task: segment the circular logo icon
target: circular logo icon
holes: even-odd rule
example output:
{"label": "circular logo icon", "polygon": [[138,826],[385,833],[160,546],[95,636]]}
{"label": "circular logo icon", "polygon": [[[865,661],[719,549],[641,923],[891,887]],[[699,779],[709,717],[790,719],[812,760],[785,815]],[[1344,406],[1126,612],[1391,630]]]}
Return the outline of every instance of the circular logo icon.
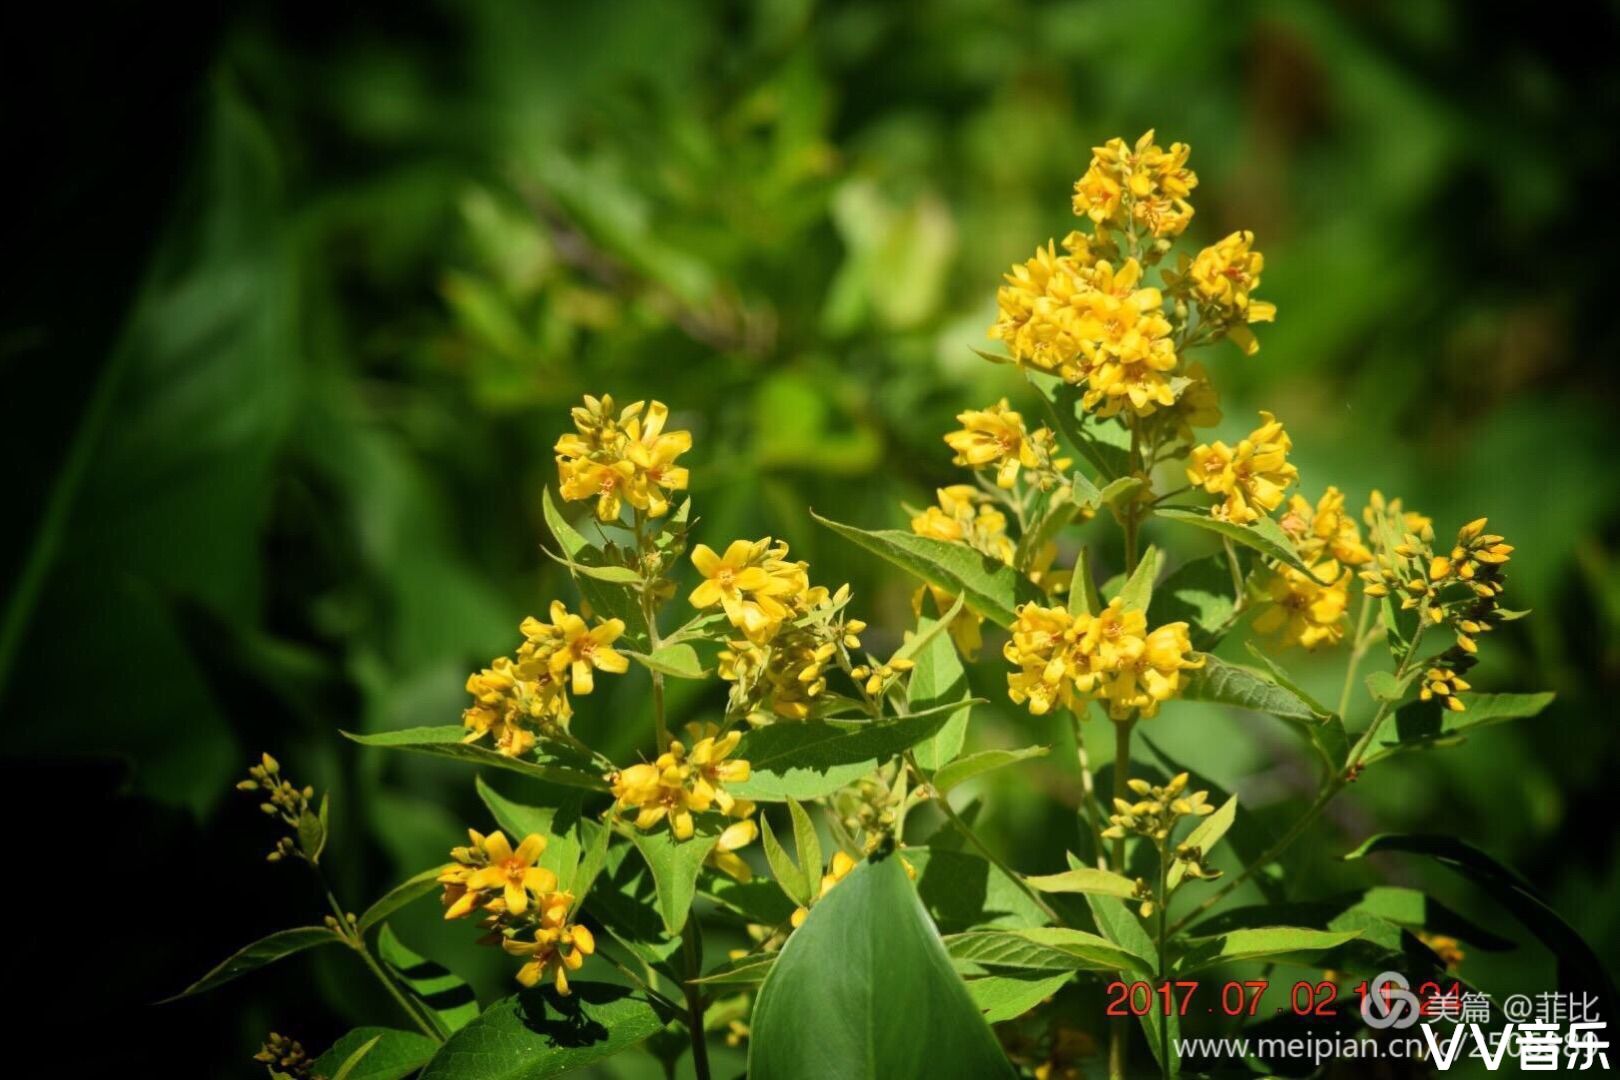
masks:
{"label": "circular logo icon", "polygon": [[1366,1024],[1374,1029],[1407,1028],[1417,1022],[1421,1013],[1421,1002],[1411,990],[1409,981],[1397,971],[1385,971],[1371,981],[1361,1004],[1361,1013]]}

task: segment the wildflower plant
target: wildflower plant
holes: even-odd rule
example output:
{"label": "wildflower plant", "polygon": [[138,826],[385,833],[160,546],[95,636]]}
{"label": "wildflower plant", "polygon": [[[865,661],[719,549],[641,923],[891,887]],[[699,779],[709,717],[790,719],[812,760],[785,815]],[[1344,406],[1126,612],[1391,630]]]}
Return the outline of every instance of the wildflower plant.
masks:
{"label": "wildflower plant", "polygon": [[[913,623],[877,652],[850,587],[826,585],[777,537],[697,536],[683,458],[693,444],[662,403],[586,397],[555,445],[558,482],[541,497],[550,557],[566,568],[578,592],[517,626],[511,650],[467,678],[468,703],[457,724],[352,736],[365,746],[425,753],[528,779],[552,801],[522,805],[479,778],[490,821],[471,822],[467,841],[354,917],[331,895],[324,923],[271,934],[192,986],[195,993],[304,948],[341,943],[356,952],[413,1028],[348,1040],[317,1059],[275,1034],[259,1055],[274,1075],[345,1074],[368,1057],[435,1078],[549,1076],[643,1042],[670,1068],[688,1052],[696,1076],[710,1077],[710,1045],[747,1050],[755,1077],[811,1076],[818,1061],[855,1075],[912,1075],[922,1054],[950,1076],[1070,1075],[1080,1058],[1103,1054],[1117,1077],[1144,1043],[1157,1072],[1175,1074],[1177,1013],[1152,1010],[1081,1033],[1046,1012],[1051,998],[1074,978],[1167,985],[1232,962],[1261,960],[1341,971],[1455,967],[1457,924],[1429,926],[1377,889],[1319,922],[1273,919],[1268,905],[1211,910],[1251,881],[1279,897],[1273,866],[1344,788],[1385,758],[1457,741],[1480,726],[1541,711],[1550,694],[1478,694],[1467,677],[1491,631],[1525,613],[1502,606],[1513,547],[1478,518],[1442,544],[1432,522],[1375,492],[1358,513],[1338,489],[1299,474],[1284,419],[1263,410],[1235,445],[1201,434],[1220,421],[1219,369],[1252,360],[1276,309],[1260,296],[1264,260],[1248,230],[1193,250],[1190,150],[1147,135],[1098,147],[1072,195],[1080,227],[1006,274],[985,358],[1017,369],[1028,384],[1027,407],[1003,399],[963,413],[943,439],[961,476],[895,530],[819,521],[914,578]],[[1079,804],[1066,866],[1020,872],[994,851],[951,797],[961,784],[1048,754],[1046,746],[966,752],[975,705],[964,663],[993,643],[1006,674],[992,689],[1072,743]],[[1134,756],[1134,733],[1189,700],[1276,717],[1321,767],[1316,793],[1304,811],[1264,843],[1233,797],[1194,771]],[[517,993],[488,1007],[449,1009],[425,990],[389,916],[436,891],[446,919],[479,924],[479,942],[509,955]],[[286,831],[269,858],[300,860],[319,876],[329,811],[267,756],[243,784]],[[634,760],[609,759],[602,733],[622,720],[587,708],[600,679],[638,679],[652,716]],[[1281,665],[1291,653],[1342,652],[1343,692],[1331,707],[1308,695]],[[714,686],[700,721],[672,731],[667,702],[673,682]],[[1211,551],[1172,568],[1149,538],[1178,530]],[[728,929],[748,946],[710,956],[703,927]],[[1088,750],[1103,728],[1113,762],[1095,769]],[[1420,850],[1402,837],[1382,837],[1367,850]],[[1229,658],[1246,630],[1251,663]],[[1389,659],[1361,678],[1376,650]]]}

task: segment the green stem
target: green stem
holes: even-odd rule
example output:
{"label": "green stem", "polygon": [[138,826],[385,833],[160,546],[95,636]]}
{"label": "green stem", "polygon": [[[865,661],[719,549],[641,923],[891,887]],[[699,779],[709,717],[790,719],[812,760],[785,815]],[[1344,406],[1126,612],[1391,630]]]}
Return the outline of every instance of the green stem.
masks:
{"label": "green stem", "polygon": [[[1394,702],[1387,700],[1381,702],[1371,722],[1349,752],[1344,769],[1327,781],[1310,807],[1265,852],[1174,924],[1171,933],[1179,932],[1189,922],[1228,895],[1262,868],[1274,861],[1309,827],[1338,793],[1348,786],[1374,738],[1393,710]],[[1417,653],[1427,625],[1427,604],[1419,608],[1419,622],[1413,638],[1396,671],[1397,680],[1404,677]]]}
{"label": "green stem", "polygon": [[[1124,799],[1128,791],[1127,783],[1130,757],[1130,740],[1135,721],[1128,720],[1115,722],[1116,739],[1113,783],[1114,799]],[[1116,1017],[1111,1020],[1109,1039],[1109,1074],[1112,1080],[1121,1080],[1125,1077],[1128,1064],[1130,1021],[1125,1017]],[[1114,842],[1113,861],[1116,870],[1123,874],[1126,867],[1125,839],[1121,837]]]}
{"label": "green stem", "polygon": [[372,954],[363,936],[352,925],[318,868],[311,864],[321,882],[327,901],[335,916],[339,932],[352,949],[358,953],[367,967],[394,999],[399,1006],[422,1031],[436,1042],[443,1043],[445,1038],[438,1027],[398,984],[395,979]]}
{"label": "green stem", "polygon": [[1337,714],[1342,720],[1347,713],[1354,686],[1354,680],[1367,647],[1367,625],[1373,605],[1370,598],[1363,592],[1360,599],[1360,608],[1345,677],[1338,704]]}
{"label": "green stem", "polygon": [[1091,769],[1083,731],[1084,720],[1078,712],[1070,709],[1070,715],[1082,790],[1082,817],[1091,834],[1096,861],[1100,869],[1107,869],[1106,844],[1101,835],[1102,828],[1096,803],[1094,777]]}
{"label": "green stem", "polygon": [[702,974],[702,950],[700,932],[695,918],[689,915],[683,934],[683,947],[686,957],[688,977],[682,986],[687,1006],[687,1021],[692,1049],[694,1069],[697,1080],[711,1080],[704,1022],[705,1006],[701,990],[691,981]]}

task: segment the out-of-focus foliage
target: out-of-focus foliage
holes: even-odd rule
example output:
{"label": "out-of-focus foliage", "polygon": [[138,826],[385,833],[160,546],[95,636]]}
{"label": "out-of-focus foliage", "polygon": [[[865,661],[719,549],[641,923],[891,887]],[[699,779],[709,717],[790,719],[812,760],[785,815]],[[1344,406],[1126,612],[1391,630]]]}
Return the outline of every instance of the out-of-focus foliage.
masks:
{"label": "out-of-focus foliage", "polygon": [[[242,763],[268,745],[341,793],[350,895],[372,895],[441,856],[476,811],[462,777],[425,760],[357,756],[336,733],[454,722],[465,672],[503,647],[511,626],[565,587],[541,553],[540,494],[565,404],[586,390],[665,400],[696,437],[693,490],[711,535],[785,535],[826,581],[852,581],[875,631],[908,624],[910,586],[802,514],[888,525],[952,474],[940,436],[956,412],[1019,390],[1009,373],[977,359],[1000,273],[1038,238],[1069,229],[1064,196],[1098,140],[1150,126],[1195,146],[1201,242],[1252,226],[1266,253],[1266,293],[1283,312],[1257,358],[1223,357],[1229,437],[1262,402],[1287,417],[1307,488],[1336,483],[1357,502],[1375,482],[1446,522],[1485,515],[1515,542],[1515,592],[1534,599],[1538,618],[1508,626],[1476,686],[1556,688],[1556,708],[1441,757],[1416,755],[1379,788],[1387,805],[1341,805],[1320,874],[1350,881],[1328,858],[1383,825],[1455,833],[1488,847],[1540,885],[1603,956],[1620,951],[1616,840],[1607,823],[1620,592],[1613,568],[1620,489],[1605,428],[1615,408],[1616,324],[1604,317],[1620,81],[1608,8],[1499,32],[1465,5],[1153,2],[516,5],[486,0],[358,15],[279,4],[159,23],[171,47],[131,57],[119,15],[86,15],[35,58],[23,110],[66,78],[82,84],[23,122],[18,145],[35,148],[1,334],[11,489],[0,662],[8,774],[49,794],[11,817],[14,850],[73,828],[103,849],[122,898],[92,1009],[131,1037],[84,1048],[97,1063],[159,1060],[185,1073],[242,1061],[270,1024],[262,1003],[326,1003],[326,1029],[298,1033],[321,1047],[374,1006],[322,955],[247,992],[158,1014],[131,1008],[173,989],[248,928],[271,929],[291,887],[235,841],[252,817],[220,805]],[[1155,723],[1154,743],[1265,807],[1305,792],[1312,765],[1216,709],[1184,706]],[[1000,790],[983,827],[1020,867],[1059,868],[1052,795],[1076,802],[1058,758],[1024,769],[1049,791]],[[643,687],[627,680],[601,688],[599,746],[622,758],[650,727]],[[1019,746],[1062,738],[1006,707],[976,712],[973,746]],[[1479,958],[1469,975],[1544,989],[1548,973],[1512,953]],[[21,962],[73,977],[52,935],[35,935]],[[424,948],[445,937],[430,911],[402,923]],[[713,705],[673,695],[673,724]],[[495,966],[461,972],[483,989],[505,978]]]}

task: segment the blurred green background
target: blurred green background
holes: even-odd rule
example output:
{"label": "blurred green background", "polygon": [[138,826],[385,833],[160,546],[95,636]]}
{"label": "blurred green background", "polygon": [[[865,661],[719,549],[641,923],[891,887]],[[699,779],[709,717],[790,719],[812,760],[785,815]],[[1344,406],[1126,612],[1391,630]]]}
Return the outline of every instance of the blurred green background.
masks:
{"label": "blurred green background", "polygon": [[[1477,686],[1560,692],[1547,715],[1378,770],[1297,854],[1318,889],[1376,874],[1430,884],[1411,861],[1345,869],[1331,858],[1379,827],[1451,832],[1487,847],[1535,881],[1606,959],[1620,955],[1620,892],[1612,795],[1620,608],[1620,474],[1613,469],[1617,324],[1608,311],[1620,90],[1612,4],[1501,29],[1463,4],[1077,2],[512,4],[481,0],[341,13],[313,3],[66,13],[12,73],[8,129],[24,155],[0,338],[9,498],[0,675],[12,864],[51,877],[10,887],[33,926],[20,945],[44,1030],[72,1031],[88,1074],[141,1063],[182,1075],[251,1075],[247,1057],[270,1026],[320,1047],[355,1022],[394,1019],[348,956],[296,959],[199,1002],[149,1008],[241,943],[319,911],[300,873],[263,864],[268,826],[230,784],[262,748],[334,796],[336,886],[352,907],[442,855],[465,825],[485,823],[466,770],[358,751],[337,733],[456,721],[466,672],[511,647],[518,620],[569,588],[540,553],[539,498],[569,403],[585,392],[663,399],[689,430],[699,540],[778,534],[829,584],[850,580],[880,650],[909,623],[911,583],[813,525],[804,508],[867,527],[892,526],[955,475],[940,437],[957,411],[1008,394],[1034,414],[1011,372],[978,360],[1001,272],[1071,226],[1067,195],[1095,143],[1150,128],[1193,145],[1196,244],[1254,228],[1279,316],[1251,360],[1226,347],[1208,357],[1234,435],[1265,407],[1288,422],[1308,493],[1338,483],[1357,503],[1375,486],[1435,516],[1441,532],[1483,514],[1516,545],[1508,600],[1537,612],[1491,636]],[[1287,814],[1311,783],[1302,750],[1268,721],[1183,705],[1144,727],[1156,745],[1239,790],[1254,813]],[[1056,869],[1078,794],[1063,752],[987,794],[982,826],[1018,867]],[[648,741],[644,682],[602,679],[575,729],[623,760]],[[508,968],[422,906],[400,931],[493,994]],[[1533,946],[1464,966],[1487,989],[1550,989],[1551,963]],[[977,745],[1063,741],[1051,725],[997,705],[975,716]],[[1492,926],[1519,930],[1454,879],[1434,878],[1437,894]],[[994,638],[975,685],[1001,700]],[[675,709],[690,720],[718,699],[687,695]],[[1337,660],[1322,660],[1306,678],[1332,685]]]}

